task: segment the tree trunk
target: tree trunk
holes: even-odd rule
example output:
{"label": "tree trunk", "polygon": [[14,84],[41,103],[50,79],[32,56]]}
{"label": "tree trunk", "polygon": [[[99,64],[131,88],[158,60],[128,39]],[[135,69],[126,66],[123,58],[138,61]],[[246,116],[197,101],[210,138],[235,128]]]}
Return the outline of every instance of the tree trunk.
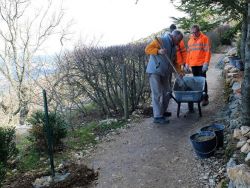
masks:
{"label": "tree trunk", "polygon": [[242,121],[243,125],[248,126],[250,126],[250,3],[248,3],[248,13],[247,22],[248,20],[247,27],[247,36],[245,50],[245,67],[243,84],[242,89]]}
{"label": "tree trunk", "polygon": [[242,27],[241,29],[242,33],[241,38],[240,53],[241,59],[243,59],[244,61],[245,57],[246,41],[247,35],[247,22],[248,24],[247,20],[247,16],[245,13],[243,16]]}

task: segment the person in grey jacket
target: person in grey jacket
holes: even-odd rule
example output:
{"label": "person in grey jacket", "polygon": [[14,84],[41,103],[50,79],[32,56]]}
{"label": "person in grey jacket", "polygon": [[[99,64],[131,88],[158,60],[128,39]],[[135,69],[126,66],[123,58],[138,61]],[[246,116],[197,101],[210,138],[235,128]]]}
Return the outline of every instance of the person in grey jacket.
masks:
{"label": "person in grey jacket", "polygon": [[[170,122],[164,115],[168,107],[169,101],[171,97],[170,95],[171,89],[171,81],[173,70],[173,68],[168,60],[167,55],[171,61],[175,63],[176,52],[176,45],[178,45],[183,38],[183,34],[178,30],[174,30],[173,32],[168,34],[163,37],[159,37],[146,46],[145,50],[146,54],[150,55],[150,56],[146,71],[149,75],[149,80],[152,96],[153,113],[154,117],[154,123],[164,124]],[[174,65],[179,73],[180,71],[176,65],[174,64]]]}

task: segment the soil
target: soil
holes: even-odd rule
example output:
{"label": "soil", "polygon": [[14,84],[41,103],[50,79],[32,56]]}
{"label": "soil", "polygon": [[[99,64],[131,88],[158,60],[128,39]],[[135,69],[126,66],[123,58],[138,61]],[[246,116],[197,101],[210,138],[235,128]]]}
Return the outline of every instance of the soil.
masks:
{"label": "soil", "polygon": [[216,114],[223,107],[223,86],[222,82],[221,71],[215,67],[222,54],[213,54],[207,75],[209,98],[210,104],[201,109],[203,116],[199,117],[198,108],[195,104],[195,113],[191,114],[187,113],[188,109],[187,104],[181,104],[180,118],[176,117],[177,109],[177,105],[172,99],[168,111],[172,112],[170,119],[170,123],[165,125],[155,125],[152,118],[145,118],[141,123],[132,124],[130,128],[122,131],[117,134],[110,136],[97,146],[97,148],[88,156],[86,156],[85,163],[99,171],[99,177],[91,187],[104,188],[167,188],[194,188],[202,187],[199,180],[199,174],[201,174],[197,168],[197,164],[196,156],[192,148],[189,137],[193,134],[200,130],[200,128],[214,123]]}
{"label": "soil", "polygon": [[[65,166],[63,170],[65,175],[65,173],[70,173],[70,175],[63,181],[53,184],[47,188],[69,188],[78,187],[87,188],[89,184],[90,184],[97,178],[98,174],[98,173],[94,171],[95,170],[89,168],[85,165],[81,164],[69,163],[69,164]],[[3,187],[4,188],[33,188],[32,182],[33,184],[37,178],[41,178],[42,177],[47,176],[51,173],[47,173],[41,172],[42,173],[36,172],[30,172],[23,174],[19,174],[15,176],[8,180]]]}

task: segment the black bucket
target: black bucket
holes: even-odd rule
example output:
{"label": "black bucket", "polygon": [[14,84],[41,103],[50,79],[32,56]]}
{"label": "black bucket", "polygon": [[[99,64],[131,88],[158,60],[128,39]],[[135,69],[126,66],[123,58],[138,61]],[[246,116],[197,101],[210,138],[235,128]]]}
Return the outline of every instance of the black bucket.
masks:
{"label": "black bucket", "polygon": [[216,135],[217,139],[217,148],[222,147],[223,147],[224,140],[224,136],[223,131],[224,133],[225,126],[221,124],[214,124],[207,126],[200,129],[200,131],[214,131]]}
{"label": "black bucket", "polygon": [[190,136],[190,139],[191,141],[196,154],[197,154],[198,157],[203,158],[207,158],[213,156],[216,149],[217,143],[216,139],[216,135],[214,132],[210,131],[202,131],[197,133],[196,133]]}

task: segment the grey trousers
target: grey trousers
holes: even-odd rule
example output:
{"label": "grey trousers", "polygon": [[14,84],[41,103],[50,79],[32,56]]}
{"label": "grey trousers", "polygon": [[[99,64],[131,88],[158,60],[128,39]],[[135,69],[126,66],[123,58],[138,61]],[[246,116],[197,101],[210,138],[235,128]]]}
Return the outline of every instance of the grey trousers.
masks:
{"label": "grey trousers", "polygon": [[163,113],[167,110],[169,103],[171,97],[169,92],[171,92],[171,82],[172,74],[165,76],[164,77],[156,74],[149,74],[149,80],[151,91],[152,98],[153,112],[154,118],[159,117],[163,117]]}

